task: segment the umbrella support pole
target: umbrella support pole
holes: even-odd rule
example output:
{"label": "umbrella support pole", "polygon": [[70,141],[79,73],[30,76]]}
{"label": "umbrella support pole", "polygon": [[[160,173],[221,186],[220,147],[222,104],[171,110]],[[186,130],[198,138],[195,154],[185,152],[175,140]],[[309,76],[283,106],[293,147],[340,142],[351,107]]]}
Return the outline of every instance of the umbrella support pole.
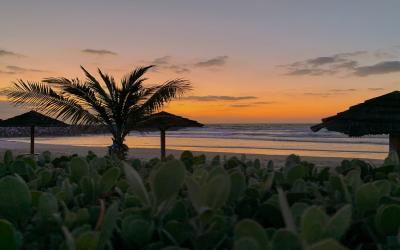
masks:
{"label": "umbrella support pole", "polygon": [[395,160],[399,161],[400,153],[400,135],[394,135],[390,134],[389,137],[389,155],[394,152],[396,153],[397,159]]}
{"label": "umbrella support pole", "polygon": [[161,160],[164,161],[165,161],[166,155],[166,146],[165,142],[166,132],[165,130],[161,130],[160,133],[160,138],[161,154]]}
{"label": "umbrella support pole", "polygon": [[34,148],[35,132],[35,128],[36,127],[32,126],[30,128],[31,130],[30,135],[31,137],[30,152],[33,156],[34,152]]}

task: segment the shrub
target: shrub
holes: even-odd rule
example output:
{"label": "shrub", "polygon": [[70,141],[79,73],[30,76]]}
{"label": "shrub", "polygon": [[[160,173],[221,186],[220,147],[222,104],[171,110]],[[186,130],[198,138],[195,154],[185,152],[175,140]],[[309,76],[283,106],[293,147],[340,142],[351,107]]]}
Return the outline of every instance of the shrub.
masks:
{"label": "shrub", "polygon": [[0,164],[0,249],[190,249],[264,249],[269,250],[302,249],[306,250],[329,249],[400,249],[398,237],[400,222],[400,188],[398,166],[387,165],[376,167],[361,161],[345,161],[339,166],[332,168],[319,168],[302,160],[297,156],[290,156],[284,166],[274,166],[271,161],[265,166],[258,160],[232,158],[224,160],[215,157],[208,165],[204,155],[196,156],[186,151],[179,160],[171,159],[165,162],[155,159],[148,161],[132,160],[129,164],[112,158],[102,158],[90,153],[87,157],[67,156],[54,158],[48,151],[35,160],[25,156],[15,156],[10,152],[6,152]]}

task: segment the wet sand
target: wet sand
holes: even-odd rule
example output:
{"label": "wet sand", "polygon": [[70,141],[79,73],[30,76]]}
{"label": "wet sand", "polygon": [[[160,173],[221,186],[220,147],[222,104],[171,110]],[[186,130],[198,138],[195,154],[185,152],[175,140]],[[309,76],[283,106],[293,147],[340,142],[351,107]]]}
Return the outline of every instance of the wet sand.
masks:
{"label": "wet sand", "polygon": [[[35,153],[40,153],[44,151],[50,151],[56,156],[76,154],[81,155],[86,155],[89,150],[100,156],[107,154],[107,148],[101,147],[70,146],[64,145],[42,144],[38,143],[35,146]],[[7,149],[11,150],[17,154],[24,154],[29,153],[30,143],[20,142],[16,142],[4,140],[0,140],[0,155]],[[160,150],[157,148],[133,148],[129,150],[129,158],[149,159],[160,156]],[[336,166],[345,158],[333,157],[315,157],[305,156],[301,159],[314,163],[319,166]],[[246,158],[251,159],[257,158],[265,163],[270,160],[274,161],[275,165],[279,166],[283,165],[287,155],[274,155],[252,154],[245,154]],[[243,154],[216,152],[206,152],[192,151],[195,155],[204,154],[210,159],[218,154],[222,157],[227,157],[234,156],[241,157]],[[181,154],[182,150],[167,150],[167,154],[172,154],[177,157]],[[382,160],[370,159],[362,159],[377,165],[383,162]]]}

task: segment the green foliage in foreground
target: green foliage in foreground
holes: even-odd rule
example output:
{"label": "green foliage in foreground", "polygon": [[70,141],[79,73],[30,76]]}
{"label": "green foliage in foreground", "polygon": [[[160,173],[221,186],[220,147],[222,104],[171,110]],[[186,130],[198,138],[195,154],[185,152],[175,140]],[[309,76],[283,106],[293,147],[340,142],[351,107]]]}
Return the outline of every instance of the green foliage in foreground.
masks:
{"label": "green foliage in foreground", "polygon": [[400,221],[400,170],[398,166],[388,164],[376,167],[359,160],[343,161],[341,165],[334,168],[316,167],[310,163],[301,161],[298,156],[289,156],[284,166],[275,168],[273,163],[263,164],[259,161],[234,158],[221,160],[219,156],[208,162],[204,156],[194,156],[188,152],[183,153],[179,161],[168,156],[168,161],[163,163],[156,159],[145,162],[137,160],[122,162],[109,158],[100,158],[91,153],[84,157],[77,156],[53,158],[50,153],[44,153],[36,160],[23,156],[13,157],[12,152],[6,152],[0,164],[0,249],[66,249],[70,250],[91,249],[167,249],[171,250],[182,249],[290,250],[371,249],[400,249],[399,231]]}

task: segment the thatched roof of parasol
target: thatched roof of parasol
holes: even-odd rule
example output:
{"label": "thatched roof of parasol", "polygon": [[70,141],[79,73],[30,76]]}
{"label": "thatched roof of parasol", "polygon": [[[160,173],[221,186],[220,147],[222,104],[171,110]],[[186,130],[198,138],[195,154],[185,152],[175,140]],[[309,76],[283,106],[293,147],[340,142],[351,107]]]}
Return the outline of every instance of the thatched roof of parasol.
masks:
{"label": "thatched roof of parasol", "polygon": [[311,129],[315,132],[325,127],[327,130],[340,132],[352,136],[374,135],[379,134],[400,134],[400,91],[395,91],[390,93],[367,100],[363,103],[352,106],[347,110],[336,115],[322,119],[322,123],[312,126]]}
{"label": "thatched roof of parasol", "polygon": [[42,127],[65,127],[69,125],[65,123],[47,116],[42,114],[35,111],[30,111],[28,112],[20,115],[4,120],[0,121],[0,127],[29,127],[33,126]]}
{"label": "thatched roof of parasol", "polygon": [[192,120],[163,111],[158,113],[152,114],[142,121],[137,123],[133,129],[136,130],[143,131],[166,130],[176,130],[189,127],[200,127],[205,126],[197,121]]}

